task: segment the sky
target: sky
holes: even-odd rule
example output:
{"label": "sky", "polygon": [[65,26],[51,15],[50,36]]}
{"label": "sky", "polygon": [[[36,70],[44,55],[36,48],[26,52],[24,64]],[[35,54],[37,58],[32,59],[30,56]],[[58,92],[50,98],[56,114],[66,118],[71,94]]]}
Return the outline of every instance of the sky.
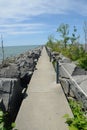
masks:
{"label": "sky", "polygon": [[50,35],[54,36],[55,39],[61,39],[60,34],[57,32],[56,31],[59,26],[61,23],[68,24],[69,24],[70,32],[71,34],[74,26],[76,26],[77,30],[77,35],[81,35],[80,36],[79,42],[84,43],[84,29],[83,31],[84,21],[86,21],[87,19],[87,0],[44,0],[0,0],[0,35],[4,36],[3,37],[4,46],[26,45],[41,45],[46,43]]}

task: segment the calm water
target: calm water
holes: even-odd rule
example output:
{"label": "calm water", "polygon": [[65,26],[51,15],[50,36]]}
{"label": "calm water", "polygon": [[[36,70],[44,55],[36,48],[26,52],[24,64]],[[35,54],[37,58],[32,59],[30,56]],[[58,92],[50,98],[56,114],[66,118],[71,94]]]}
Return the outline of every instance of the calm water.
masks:
{"label": "calm water", "polygon": [[[39,46],[35,45],[31,46],[33,45],[30,46],[12,46],[4,47],[5,58],[8,57],[16,56],[29,50],[31,50]],[[2,51],[0,47],[0,62],[2,59]]]}

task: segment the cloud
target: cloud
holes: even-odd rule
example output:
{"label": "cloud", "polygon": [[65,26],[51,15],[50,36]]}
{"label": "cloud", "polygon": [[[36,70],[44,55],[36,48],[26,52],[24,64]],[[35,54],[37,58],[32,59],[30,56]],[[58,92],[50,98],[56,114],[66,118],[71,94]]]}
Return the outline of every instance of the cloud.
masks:
{"label": "cloud", "polygon": [[14,32],[10,32],[9,35],[20,35],[33,34],[41,34],[45,32],[41,31],[21,31],[23,32],[19,31],[12,31]]}
{"label": "cloud", "polygon": [[40,27],[45,26],[45,24],[39,23],[28,24],[26,23],[22,24],[24,23],[20,23],[16,24],[0,24],[0,27],[4,27],[7,28],[5,27],[9,28],[20,27],[27,27],[31,29],[31,28],[35,28],[36,26],[36,28]]}
{"label": "cloud", "polygon": [[83,16],[87,16],[87,0],[74,0],[71,2],[71,6],[70,6],[73,11]]}
{"label": "cloud", "polygon": [[10,35],[14,35],[27,34],[31,34],[42,33],[42,29],[43,29],[47,26],[45,24],[37,23],[28,24],[24,23],[25,24],[21,23],[17,23],[19,24],[4,24],[0,25],[0,33],[2,33]]}
{"label": "cloud", "polygon": [[58,0],[54,0],[54,2],[53,2],[50,0],[35,0],[37,1],[33,0],[18,0],[12,1],[14,0],[8,0],[8,3],[7,0],[0,0],[0,16],[2,19],[11,18],[17,19],[29,17],[38,15],[46,13],[57,13],[61,14],[59,13],[64,13],[67,8],[69,7],[67,7],[68,5],[68,1],[70,0],[63,0],[63,4],[62,1]]}
{"label": "cloud", "polygon": [[[47,25],[43,23],[35,23],[37,21],[33,21],[35,22],[33,23],[29,23],[29,20],[33,18],[32,17],[44,14],[69,14],[70,11],[75,12],[81,15],[87,15],[87,9],[86,4],[87,6],[87,1],[85,0],[53,0],[54,1],[50,0],[0,0],[0,33],[12,34],[16,35],[17,34],[30,34],[43,32],[41,31],[47,28],[45,27],[49,25]],[[24,22],[27,21],[28,21],[28,23]]]}
{"label": "cloud", "polygon": [[2,19],[6,19],[10,18],[16,20],[22,20],[30,17],[35,16],[42,14],[65,14],[72,10],[73,11],[78,12],[76,13],[81,13],[81,11],[84,15],[84,12],[87,16],[87,10],[86,6],[87,4],[86,0],[78,0],[80,1],[72,0],[52,0],[54,1],[50,0],[0,0],[0,18]]}

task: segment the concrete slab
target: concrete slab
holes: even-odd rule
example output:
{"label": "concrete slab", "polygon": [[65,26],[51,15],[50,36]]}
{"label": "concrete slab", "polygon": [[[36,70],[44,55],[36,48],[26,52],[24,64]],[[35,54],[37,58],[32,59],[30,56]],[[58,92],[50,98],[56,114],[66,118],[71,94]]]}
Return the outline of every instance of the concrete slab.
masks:
{"label": "concrete slab", "polygon": [[37,70],[35,70],[35,71],[30,82],[27,92],[28,96],[26,98],[23,102],[17,117],[16,122],[16,126],[18,130],[68,130],[68,127],[66,123],[65,125],[65,119],[63,118],[64,114],[70,114],[72,117],[72,113],[69,106],[60,84],[56,84],[56,76],[52,63],[49,62],[49,58],[47,55],[45,48],[43,48],[42,54],[38,62],[37,66]]}

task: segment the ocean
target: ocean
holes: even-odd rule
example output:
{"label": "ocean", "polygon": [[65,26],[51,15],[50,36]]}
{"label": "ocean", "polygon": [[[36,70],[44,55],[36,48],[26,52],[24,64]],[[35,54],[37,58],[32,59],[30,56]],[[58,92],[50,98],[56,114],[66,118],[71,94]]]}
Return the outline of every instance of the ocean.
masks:
{"label": "ocean", "polygon": [[[30,50],[37,48],[39,45],[28,45],[24,46],[10,46],[4,47],[4,56],[5,58],[10,57],[16,56]],[[2,54],[2,50],[0,46],[0,61],[2,61],[3,55]]]}

